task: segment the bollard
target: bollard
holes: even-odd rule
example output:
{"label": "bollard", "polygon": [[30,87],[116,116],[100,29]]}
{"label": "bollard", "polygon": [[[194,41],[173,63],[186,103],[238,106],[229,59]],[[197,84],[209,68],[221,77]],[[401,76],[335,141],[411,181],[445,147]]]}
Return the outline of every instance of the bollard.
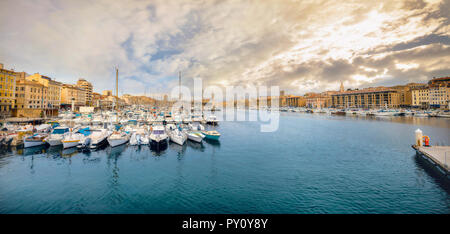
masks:
{"label": "bollard", "polygon": [[415,137],[416,141],[415,139],[416,144],[415,142],[416,146],[418,146],[419,147],[423,145],[423,134],[421,130],[419,129],[418,128],[415,132]]}

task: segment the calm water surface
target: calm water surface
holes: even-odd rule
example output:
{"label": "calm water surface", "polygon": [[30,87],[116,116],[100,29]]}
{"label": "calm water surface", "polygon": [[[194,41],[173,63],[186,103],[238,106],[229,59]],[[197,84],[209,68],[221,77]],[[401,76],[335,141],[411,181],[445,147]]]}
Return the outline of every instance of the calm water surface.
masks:
{"label": "calm water surface", "polygon": [[217,129],[221,134],[220,143],[206,142],[199,144],[190,142],[182,147],[174,144],[169,144],[168,149],[157,154],[147,147],[122,146],[86,153],[79,152],[75,149],[41,148],[12,150],[0,153],[0,213],[446,213],[450,213],[450,190],[447,183],[429,171],[410,146],[414,141],[414,130],[420,128],[431,137],[431,143],[450,145],[450,120],[434,118],[414,118],[410,117],[378,118],[332,116],[317,114],[282,113],[279,130],[272,133],[260,133],[260,122],[221,122]]}

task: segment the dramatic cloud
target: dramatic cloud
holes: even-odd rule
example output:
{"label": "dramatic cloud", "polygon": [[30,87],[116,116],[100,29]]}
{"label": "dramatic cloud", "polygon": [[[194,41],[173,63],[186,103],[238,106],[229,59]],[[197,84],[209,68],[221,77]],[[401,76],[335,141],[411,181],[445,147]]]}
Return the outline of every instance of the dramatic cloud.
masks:
{"label": "dramatic cloud", "polygon": [[120,72],[120,92],[135,94],[168,92],[178,81],[178,70],[183,73],[183,84],[191,85],[193,76],[203,78],[205,84],[226,85],[261,84],[278,85],[289,93],[301,94],[312,91],[337,90],[341,80],[346,87],[356,88],[380,85],[394,85],[409,82],[423,82],[435,76],[450,76],[450,30],[449,21],[450,1],[409,0],[405,1],[289,1],[285,0],[245,1],[183,1],[179,0],[149,1],[121,1],[99,0],[95,1],[3,0],[0,4],[0,62],[19,71],[45,74],[64,82],[73,83],[79,76],[90,80],[97,91],[114,88],[114,66],[118,65]]}

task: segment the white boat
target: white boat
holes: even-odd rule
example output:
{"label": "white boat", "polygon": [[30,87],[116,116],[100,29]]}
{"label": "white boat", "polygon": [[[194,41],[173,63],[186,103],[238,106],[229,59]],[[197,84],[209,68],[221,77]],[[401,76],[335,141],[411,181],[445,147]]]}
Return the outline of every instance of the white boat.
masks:
{"label": "white boat", "polygon": [[154,126],[151,130],[150,139],[150,144],[154,145],[155,146],[159,146],[165,144],[167,144],[167,140],[168,136],[165,131],[164,127],[161,125],[156,125],[158,126]]}
{"label": "white boat", "polygon": [[202,114],[193,114],[191,118],[192,122],[202,122],[203,120],[202,116],[200,115]]}
{"label": "white boat", "polygon": [[217,117],[215,115],[211,115],[206,118],[206,123],[212,125],[217,125],[218,123]]}
{"label": "white boat", "polygon": [[67,133],[62,140],[63,147],[64,149],[73,147],[77,146],[80,142],[80,141],[84,139],[85,137],[83,134],[79,133]]}
{"label": "white boat", "polygon": [[356,113],[357,115],[362,116],[366,116],[367,114],[367,112],[363,110],[358,110]]}
{"label": "white boat", "polygon": [[179,115],[175,115],[172,117],[174,122],[177,123],[182,122],[182,117]]}
{"label": "white boat", "polygon": [[139,140],[140,141],[140,145],[148,145],[149,143],[149,135],[147,134],[143,135],[142,137],[142,134]]}
{"label": "white boat", "polygon": [[418,117],[429,117],[429,113],[425,112],[417,112],[413,114],[415,115],[413,116]]}
{"label": "white boat", "polygon": [[57,127],[52,131],[52,132],[45,140],[50,146],[54,146],[61,145],[62,143],[62,139],[64,138],[64,134],[68,133],[71,130],[67,127],[61,126]]}
{"label": "white boat", "polygon": [[90,137],[90,148],[93,149],[94,149],[102,145],[107,142],[107,137],[112,133],[105,129],[94,129],[91,134]]}
{"label": "white boat", "polygon": [[132,143],[130,138],[130,144],[140,145],[148,145],[149,143],[149,138],[148,129],[144,127],[143,129],[142,127],[137,129],[136,129],[134,133],[133,133],[134,135],[133,144]]}
{"label": "white boat", "polygon": [[188,139],[198,143],[202,142],[202,141],[205,136],[200,132],[188,132],[187,135]]}
{"label": "white boat", "polygon": [[32,132],[34,128],[33,125],[24,125],[26,126],[21,126],[16,129],[17,134],[18,133],[23,132]]}
{"label": "white boat", "polygon": [[50,124],[42,124],[37,126],[36,125],[35,129],[37,133],[46,133],[50,132],[50,131],[52,127]]}
{"label": "white boat", "polygon": [[84,138],[80,140],[78,145],[77,148],[81,149],[85,149],[89,147],[91,142],[91,140],[90,136],[85,136]]}
{"label": "white boat", "polygon": [[187,115],[188,116],[184,116],[183,119],[183,123],[188,123],[192,122],[192,120],[191,116]]}
{"label": "white boat", "polygon": [[121,145],[127,143],[129,140],[129,136],[127,133],[123,132],[115,131],[108,137],[107,136],[107,140],[110,146],[113,147]]}
{"label": "white boat", "polygon": [[376,112],[374,112],[375,117],[376,116],[394,116],[398,114],[399,112],[388,110],[380,110]]}
{"label": "white boat", "polygon": [[169,132],[176,129],[176,125],[174,124],[168,124],[165,126],[166,132]]}
{"label": "white boat", "polygon": [[190,130],[195,131],[204,131],[205,129],[203,125],[198,123],[192,123],[188,124]]}
{"label": "white boat", "polygon": [[44,145],[45,143],[44,139],[47,137],[47,134],[46,134],[40,133],[42,134],[35,134],[31,136],[25,138],[24,141],[24,148],[27,148],[37,146]]}
{"label": "white boat", "polygon": [[134,132],[134,133],[131,134],[130,139],[129,141],[130,145],[139,145],[140,137],[140,135],[139,135]]}
{"label": "white boat", "polygon": [[177,129],[176,129],[169,132],[170,140],[180,145],[182,145],[186,142],[187,138],[187,134]]}
{"label": "white boat", "polygon": [[446,118],[450,118],[450,113],[440,113],[435,116],[437,117]]}

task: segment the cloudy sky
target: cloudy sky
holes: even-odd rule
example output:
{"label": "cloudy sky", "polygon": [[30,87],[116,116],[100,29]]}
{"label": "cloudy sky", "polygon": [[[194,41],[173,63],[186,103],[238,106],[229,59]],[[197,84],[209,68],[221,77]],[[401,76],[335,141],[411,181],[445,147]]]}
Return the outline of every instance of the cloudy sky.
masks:
{"label": "cloudy sky", "polygon": [[0,63],[4,63],[6,67],[32,74],[38,72],[71,84],[81,77],[92,82],[96,92],[114,88],[114,66],[118,64],[120,72],[120,92],[133,94],[169,92],[178,82],[177,73],[182,72],[183,84],[190,85],[193,77],[203,78],[205,84],[226,85],[278,85],[288,93],[297,94],[313,91],[337,90],[342,80],[346,88],[356,88],[380,85],[394,85],[409,82],[424,82],[430,78],[450,75],[450,0],[364,1],[293,1],[284,0],[244,1],[206,0],[202,1],[162,0],[140,1],[80,0],[0,0]]}

